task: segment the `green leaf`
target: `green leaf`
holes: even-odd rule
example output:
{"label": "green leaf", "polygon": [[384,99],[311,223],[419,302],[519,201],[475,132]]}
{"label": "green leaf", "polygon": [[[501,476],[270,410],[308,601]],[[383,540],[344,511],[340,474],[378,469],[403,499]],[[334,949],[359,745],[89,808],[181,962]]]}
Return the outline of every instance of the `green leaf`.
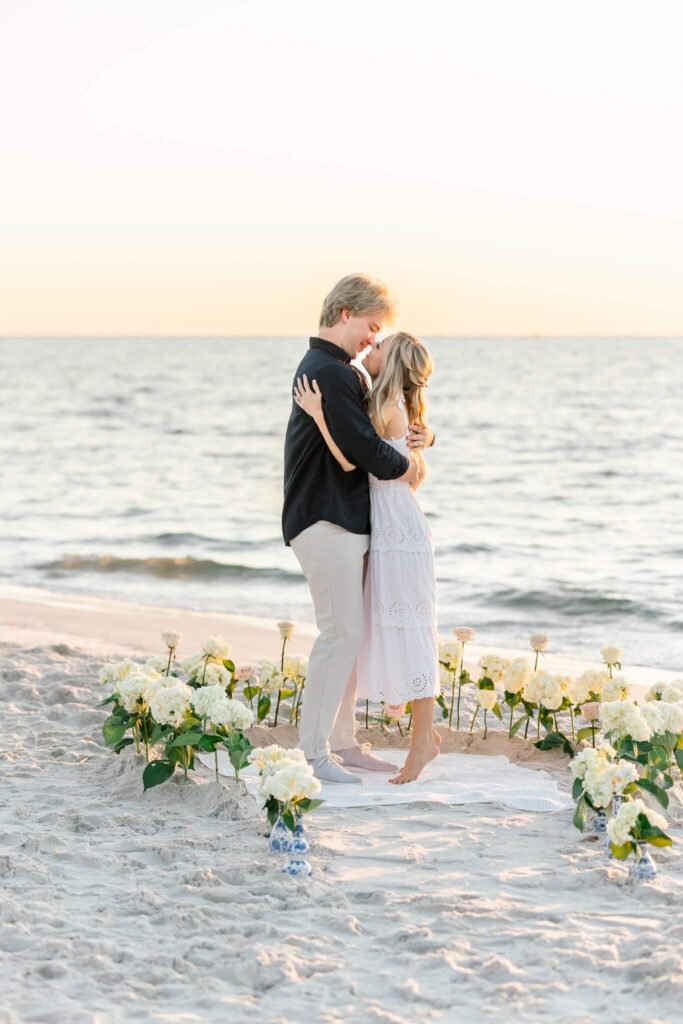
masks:
{"label": "green leaf", "polygon": [[112,748],[114,753],[119,754],[121,750],[130,745],[134,745],[134,739],[131,737],[126,737],[120,741],[117,745]]}
{"label": "green leaf", "polygon": [[570,755],[573,755],[574,751],[570,741],[564,734],[559,731],[549,731],[543,739],[534,743],[535,747],[541,750],[547,750],[562,747],[563,750]]}
{"label": "green leaf", "polygon": [[158,723],[155,723],[151,734],[150,741],[151,744],[155,744],[161,740],[167,733],[167,727],[163,726]]}
{"label": "green leaf", "polygon": [[484,676],[478,680],[478,689],[483,690],[495,690],[495,684],[488,676]]}
{"label": "green leaf", "polygon": [[578,742],[580,742],[591,737],[592,735],[592,729],[589,727],[581,727],[577,732],[576,737]]}
{"label": "green leaf", "polygon": [[529,715],[525,715],[521,717],[514,723],[510,732],[510,737],[514,737],[520,729],[525,722],[529,721]]}
{"label": "green leaf", "polygon": [[266,693],[259,698],[257,710],[257,722],[261,722],[267,715],[271,706],[271,697]]}
{"label": "green leaf", "polygon": [[583,779],[575,778],[573,784],[572,791],[572,795],[573,799],[578,800],[583,792]]}
{"label": "green leaf", "polygon": [[246,699],[251,701],[252,698],[258,694],[258,686],[252,686],[246,685],[243,690],[243,694],[246,698]]}
{"label": "green leaf", "polygon": [[201,733],[189,731],[190,732],[183,732],[179,734],[167,744],[167,750],[177,747],[186,746],[192,746],[198,743],[201,739],[203,734]]}
{"label": "green leaf", "polygon": [[587,804],[585,795],[582,795],[577,802],[575,812],[573,818],[573,823],[577,829],[583,832],[584,831],[587,815]]}
{"label": "green leaf", "polygon": [[117,701],[117,695],[113,692],[109,697],[102,701],[96,706],[101,707]]}
{"label": "green leaf", "polygon": [[102,727],[102,731],[104,742],[107,747],[115,747],[123,738],[129,727],[127,724],[120,724],[117,719],[117,724],[109,724],[105,723]]}
{"label": "green leaf", "polygon": [[305,798],[298,802],[297,807],[302,813],[309,813],[326,801],[320,799]]}
{"label": "green leaf", "polygon": [[499,704],[497,702],[491,710],[494,715],[497,719],[502,721],[502,712]]}
{"label": "green leaf", "polygon": [[286,826],[290,831],[294,832],[296,825],[295,819],[291,811],[287,810],[283,815],[283,821]]}
{"label": "green leaf", "polygon": [[674,757],[679,768],[683,773],[683,748],[681,748],[680,743],[681,742],[679,739],[679,745],[674,752]]}
{"label": "green leaf", "polygon": [[223,664],[226,669],[233,675],[235,671],[235,666],[234,662],[230,659],[223,659]]}
{"label": "green leaf", "polygon": [[610,846],[611,851],[614,857],[620,860],[626,860],[630,854],[636,852],[636,847],[634,842],[628,842],[622,845],[618,845],[611,843]]}
{"label": "green leaf", "polygon": [[174,775],[175,764],[167,760],[156,760],[147,764],[143,773],[143,785],[145,791],[166,781]]}
{"label": "green leaf", "polygon": [[638,779],[635,783],[639,788],[649,793],[665,808],[667,808],[669,803],[669,798],[665,790],[650,780],[646,779]]}
{"label": "green leaf", "polygon": [[649,763],[661,771],[666,771],[669,766],[669,758],[665,749],[660,746],[654,746],[649,754]]}
{"label": "green leaf", "polygon": [[224,738],[216,734],[203,734],[197,744],[198,749],[202,750],[202,751],[211,753],[215,751],[216,747],[222,743]]}
{"label": "green leaf", "polygon": [[663,833],[660,835],[652,835],[642,836],[642,840],[656,847],[664,847],[672,845],[672,839]]}

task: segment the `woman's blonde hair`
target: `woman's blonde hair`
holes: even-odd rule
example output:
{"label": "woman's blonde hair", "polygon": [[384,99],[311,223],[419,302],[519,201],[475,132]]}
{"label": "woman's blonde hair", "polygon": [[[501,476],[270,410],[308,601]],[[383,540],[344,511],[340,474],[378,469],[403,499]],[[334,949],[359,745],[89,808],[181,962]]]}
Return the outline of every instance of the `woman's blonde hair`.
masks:
{"label": "woman's blonde hair", "polygon": [[363,274],[353,274],[345,277],[339,281],[325,298],[320,316],[319,327],[333,327],[338,323],[343,309],[349,310],[354,317],[370,313],[375,313],[383,320],[392,320],[395,316],[395,301],[388,288],[383,282]]}
{"label": "woman's blonde hair", "polygon": [[424,426],[426,422],[426,402],[424,392],[433,369],[433,362],[428,349],[416,336],[405,332],[398,332],[383,341],[388,347],[382,368],[372,388],[366,396],[367,410],[372,423],[379,434],[383,434],[388,420],[387,414],[389,407],[396,404],[402,395],[405,401],[409,422]]}

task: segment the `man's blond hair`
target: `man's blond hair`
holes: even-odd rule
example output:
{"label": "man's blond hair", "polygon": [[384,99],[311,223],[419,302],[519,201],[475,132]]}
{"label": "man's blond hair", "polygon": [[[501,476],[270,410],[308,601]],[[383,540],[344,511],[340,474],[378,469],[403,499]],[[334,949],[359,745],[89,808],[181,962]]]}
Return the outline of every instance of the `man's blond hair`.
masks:
{"label": "man's blond hair", "polygon": [[321,313],[319,327],[333,327],[338,323],[343,309],[347,309],[354,317],[374,313],[384,321],[391,321],[395,316],[395,300],[391,294],[387,285],[381,281],[363,274],[352,274],[343,278],[334,286],[325,299]]}

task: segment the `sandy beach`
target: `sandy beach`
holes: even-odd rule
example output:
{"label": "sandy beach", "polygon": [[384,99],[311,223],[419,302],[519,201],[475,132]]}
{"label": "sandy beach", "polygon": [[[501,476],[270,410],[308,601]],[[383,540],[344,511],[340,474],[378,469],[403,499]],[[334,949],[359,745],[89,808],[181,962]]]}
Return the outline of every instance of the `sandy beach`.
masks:
{"label": "sandy beach", "polygon": [[[185,787],[179,779],[142,795],[139,765],[129,750],[116,757],[101,745],[98,668],[107,657],[156,653],[161,628],[181,629],[187,653],[210,632],[225,635],[237,660],[276,655],[280,640],[272,622],[14,590],[0,593],[3,780],[0,939],[3,1024],[260,1021],[275,1024],[504,1020],[515,1021],[670,1021],[676,1017],[681,994],[683,869],[679,845],[653,854],[660,870],[656,882],[635,888],[626,883],[627,867],[604,858],[594,836],[574,830],[570,811],[553,814],[521,812],[495,804],[438,807],[423,803],[379,807],[319,808],[309,825],[314,873],[310,879],[286,879],[267,850],[263,817],[242,782],[216,781],[202,768]],[[512,761],[550,773],[564,791],[571,789],[566,757],[557,751],[541,753],[519,738],[455,735],[443,729],[443,749],[507,755]],[[624,666],[624,674],[641,687],[676,674]],[[677,789],[667,814],[675,841],[681,837],[681,794]],[[293,653],[307,653],[314,630],[300,625],[292,644]],[[274,738],[287,745],[296,737],[286,726]],[[402,743],[373,731],[373,743]],[[254,730],[254,743],[271,739],[265,730]],[[563,660],[547,656],[546,666],[554,670]]]}

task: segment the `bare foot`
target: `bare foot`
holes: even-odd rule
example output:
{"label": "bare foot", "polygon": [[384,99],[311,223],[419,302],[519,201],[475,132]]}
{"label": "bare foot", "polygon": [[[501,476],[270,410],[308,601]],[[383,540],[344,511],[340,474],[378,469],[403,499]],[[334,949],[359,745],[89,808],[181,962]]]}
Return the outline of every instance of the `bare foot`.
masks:
{"label": "bare foot", "polygon": [[433,733],[433,738],[435,743],[440,747],[442,743],[442,737],[434,728]]}
{"label": "bare foot", "polygon": [[422,745],[411,749],[406,760],[405,764],[397,776],[389,780],[390,783],[399,785],[414,781],[418,778],[425,766],[439,754],[439,745],[435,743]]}

